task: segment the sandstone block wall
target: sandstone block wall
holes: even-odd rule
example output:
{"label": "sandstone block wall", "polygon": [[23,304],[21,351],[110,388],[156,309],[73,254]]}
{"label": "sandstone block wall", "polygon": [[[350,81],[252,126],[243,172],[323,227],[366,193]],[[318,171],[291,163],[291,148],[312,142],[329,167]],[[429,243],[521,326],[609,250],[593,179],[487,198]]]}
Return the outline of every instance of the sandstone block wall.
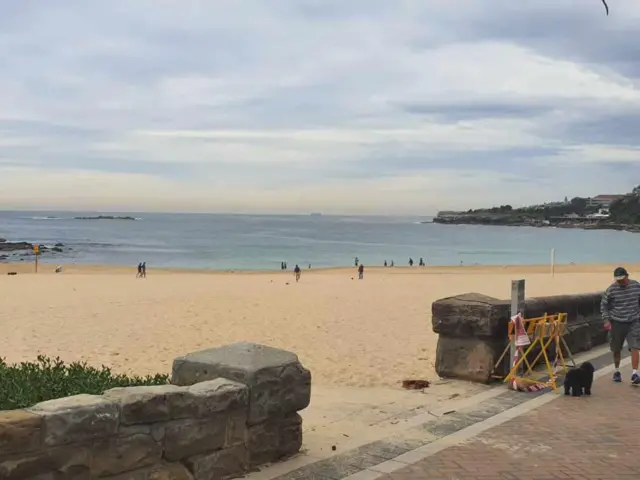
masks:
{"label": "sandstone block wall", "polygon": [[[507,334],[510,317],[510,301],[498,299],[475,293],[469,293],[437,300],[432,306],[432,330],[439,335],[436,356],[436,371],[442,377],[457,378],[486,383],[491,380],[491,371],[508,342]],[[539,317],[545,314],[567,313],[567,334],[564,338],[573,354],[588,350],[595,346],[606,342],[606,335],[600,313],[600,305],[601,293],[530,298],[525,301],[525,318]],[[505,374],[509,364],[505,363],[500,374]]]}
{"label": "sandstone block wall", "polygon": [[[99,478],[125,480],[211,480],[238,477],[258,465],[278,460],[298,452],[302,442],[302,420],[297,412],[308,406],[310,394],[310,374],[292,353],[252,344],[236,344],[176,359],[174,369],[174,385],[110,389],[102,395],[81,395],[43,402],[28,409],[0,412],[0,479],[75,480]],[[239,360],[236,364],[205,363],[211,359]],[[231,374],[239,380],[224,378],[222,374]]]}

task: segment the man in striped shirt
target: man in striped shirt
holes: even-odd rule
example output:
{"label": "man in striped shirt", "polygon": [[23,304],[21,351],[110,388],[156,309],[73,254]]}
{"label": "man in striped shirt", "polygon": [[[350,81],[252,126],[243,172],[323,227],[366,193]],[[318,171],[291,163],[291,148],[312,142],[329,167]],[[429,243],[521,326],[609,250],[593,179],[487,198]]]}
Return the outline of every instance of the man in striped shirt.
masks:
{"label": "man in striped shirt", "polygon": [[628,273],[623,267],[617,267],[614,272],[614,281],[604,292],[601,303],[601,311],[605,329],[610,332],[610,347],[613,354],[615,369],[613,377],[614,382],[622,382],[622,377],[619,369],[621,358],[621,353],[625,339],[631,352],[633,374],[631,378],[632,385],[640,386],[640,376],[638,372],[640,356],[640,283],[634,280],[630,280]]}

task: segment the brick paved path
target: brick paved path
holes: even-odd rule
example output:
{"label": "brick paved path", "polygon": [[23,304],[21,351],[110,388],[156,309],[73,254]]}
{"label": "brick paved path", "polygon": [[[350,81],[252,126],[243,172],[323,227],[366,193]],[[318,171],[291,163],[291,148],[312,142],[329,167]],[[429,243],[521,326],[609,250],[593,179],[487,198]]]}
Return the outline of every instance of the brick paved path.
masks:
{"label": "brick paved path", "polygon": [[628,382],[631,371],[624,369],[626,384],[613,384],[609,375],[596,380],[592,397],[573,398],[562,396],[539,408],[493,428],[464,444],[448,448],[415,464],[383,477],[387,480],[437,480],[441,479],[506,480],[552,480],[556,479],[607,480],[640,479],[640,387],[631,387]]}

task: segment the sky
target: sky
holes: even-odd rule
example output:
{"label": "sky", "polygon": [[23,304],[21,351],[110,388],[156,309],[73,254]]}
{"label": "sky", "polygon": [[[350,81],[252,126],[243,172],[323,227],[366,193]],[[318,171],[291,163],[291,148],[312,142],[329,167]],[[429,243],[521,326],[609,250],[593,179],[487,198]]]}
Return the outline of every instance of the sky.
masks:
{"label": "sky", "polygon": [[609,0],[610,17],[599,0],[189,0],[31,1],[0,0],[0,209],[67,209],[101,211],[164,211],[430,215],[442,210],[539,203],[571,197],[627,192],[640,181],[640,1]]}

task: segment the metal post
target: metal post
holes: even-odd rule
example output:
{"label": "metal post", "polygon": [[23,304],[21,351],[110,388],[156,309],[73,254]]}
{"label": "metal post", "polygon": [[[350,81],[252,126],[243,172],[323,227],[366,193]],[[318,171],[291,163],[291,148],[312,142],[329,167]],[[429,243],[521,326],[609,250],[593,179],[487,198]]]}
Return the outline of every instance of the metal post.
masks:
{"label": "metal post", "polygon": [[[525,279],[511,281],[511,308],[510,315],[514,316],[521,313],[524,319],[525,311],[524,313],[525,303]],[[509,369],[513,368],[514,364],[514,360],[516,353],[516,342],[517,332],[514,331],[513,339],[511,339],[510,352],[510,358]],[[511,383],[508,388],[512,388]]]}

